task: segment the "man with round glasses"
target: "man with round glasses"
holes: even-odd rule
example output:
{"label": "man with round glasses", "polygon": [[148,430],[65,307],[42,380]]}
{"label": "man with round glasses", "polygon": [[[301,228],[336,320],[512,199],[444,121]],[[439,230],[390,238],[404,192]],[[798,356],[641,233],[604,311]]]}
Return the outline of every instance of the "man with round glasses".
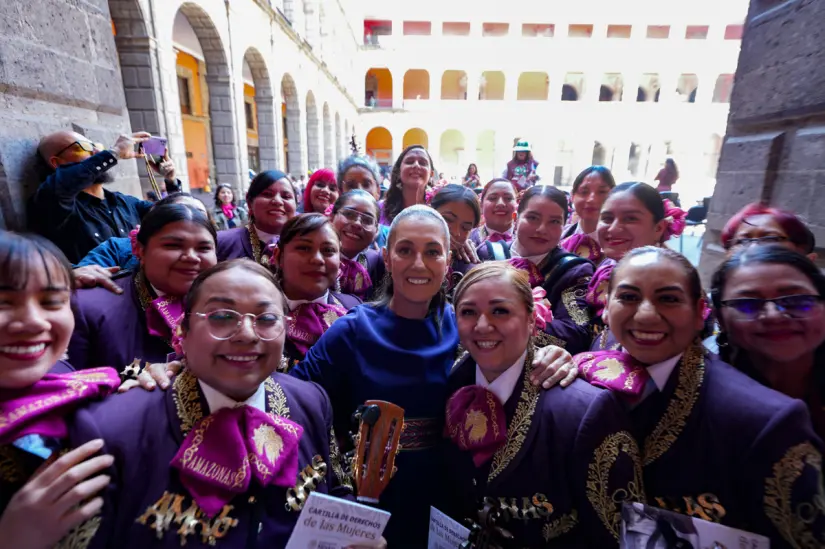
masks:
{"label": "man with round glasses", "polygon": [[[151,202],[105,189],[103,185],[115,181],[111,169],[121,160],[143,157],[136,147],[151,137],[147,132],[139,132],[129,136],[121,134],[110,150],[76,132],[60,131],[44,137],[39,144],[38,153],[44,164],[51,172],[40,185],[28,203],[28,216],[29,228],[56,243],[71,262],[76,263],[92,249],[109,238],[127,236],[151,206]],[[180,184],[175,175],[175,165],[166,157],[157,163],[149,163],[157,172],[164,176],[167,193],[180,191]]]}

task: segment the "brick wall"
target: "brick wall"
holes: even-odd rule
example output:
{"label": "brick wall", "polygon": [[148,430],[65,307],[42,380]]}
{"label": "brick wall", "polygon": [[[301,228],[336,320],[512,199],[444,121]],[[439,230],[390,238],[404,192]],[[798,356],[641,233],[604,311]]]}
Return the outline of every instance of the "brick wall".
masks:
{"label": "brick wall", "polygon": [[[25,228],[25,201],[38,185],[41,177],[34,162],[37,143],[43,135],[62,129],[80,131],[96,141],[113,144],[119,132],[130,132],[130,121],[125,112],[125,101],[107,0],[3,0],[0,21],[0,227],[19,230]],[[117,167],[119,179],[111,188],[140,195],[136,163],[132,160]]]}
{"label": "brick wall", "polygon": [[751,0],[734,87],[726,138],[722,150],[715,192],[712,200],[700,270],[706,283],[723,256],[719,243],[720,232],[729,217],[748,203],[759,200],[794,211],[806,219],[815,235],[819,248],[825,247],[825,47],[825,2],[806,0]]}

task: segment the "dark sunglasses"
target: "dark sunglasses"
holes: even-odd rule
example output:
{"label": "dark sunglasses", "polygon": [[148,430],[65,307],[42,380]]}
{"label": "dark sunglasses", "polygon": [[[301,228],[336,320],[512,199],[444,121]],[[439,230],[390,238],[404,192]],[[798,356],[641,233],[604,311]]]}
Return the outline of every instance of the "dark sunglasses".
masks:
{"label": "dark sunglasses", "polygon": [[93,153],[96,151],[101,151],[106,148],[100,143],[95,143],[88,141],[75,141],[54,155],[59,157],[68,150],[76,146],[86,152]]}
{"label": "dark sunglasses", "polygon": [[819,310],[822,298],[816,295],[793,295],[772,299],[750,298],[740,298],[722,301],[722,306],[733,309],[748,320],[755,320],[760,316],[769,302],[774,304],[778,311],[792,318],[807,318],[816,314]]}

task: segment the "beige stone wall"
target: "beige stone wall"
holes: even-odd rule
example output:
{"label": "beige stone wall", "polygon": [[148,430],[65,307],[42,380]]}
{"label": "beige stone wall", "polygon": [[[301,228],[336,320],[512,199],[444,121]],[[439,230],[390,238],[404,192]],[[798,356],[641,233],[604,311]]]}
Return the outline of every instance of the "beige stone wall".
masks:
{"label": "beige stone wall", "polygon": [[726,136],[722,150],[715,192],[712,200],[701,265],[702,278],[707,281],[723,256],[719,243],[720,232],[729,217],[749,202],[762,200],[778,207],[793,210],[808,221],[820,248],[825,244],[825,46],[825,2],[805,0],[751,0],[734,87]]}
{"label": "beige stone wall", "polygon": [[[352,93],[353,85],[363,86],[352,67],[362,38],[353,28],[340,2],[323,7],[315,0],[291,0],[286,4],[261,0],[111,0],[0,0],[0,147],[0,228],[21,230],[25,228],[25,203],[43,177],[34,171],[36,144],[43,135],[62,129],[73,129],[109,145],[119,133],[143,130],[168,137],[170,151],[185,186],[188,180],[176,71],[173,23],[180,10],[194,31],[204,56],[214,183],[229,183],[243,193],[248,183],[247,135],[244,122],[243,63],[249,63],[256,90],[260,157],[263,168],[280,168],[297,175],[326,164],[332,167],[348,150],[347,141],[359,114]],[[133,161],[121,163],[113,189],[140,196],[147,187],[144,168]],[[281,102],[287,104],[288,159],[284,156]]]}

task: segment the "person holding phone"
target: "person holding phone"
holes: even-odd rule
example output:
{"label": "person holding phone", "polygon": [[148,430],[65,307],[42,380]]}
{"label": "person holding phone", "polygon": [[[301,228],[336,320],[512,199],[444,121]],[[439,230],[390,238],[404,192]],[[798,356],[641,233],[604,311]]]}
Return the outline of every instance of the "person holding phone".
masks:
{"label": "person holding phone", "polygon": [[[153,137],[146,132],[120,136],[109,150],[76,132],[60,131],[44,137],[39,144],[38,152],[42,165],[49,173],[31,198],[28,205],[29,228],[54,242],[73,264],[79,261],[91,250],[111,237],[127,237],[152,205],[149,201],[105,189],[104,185],[114,181],[112,169],[122,160],[145,157],[139,145],[150,141]],[[172,193],[180,190],[180,183],[177,179],[174,163],[166,155],[152,156],[147,164],[165,178],[165,191]]]}

